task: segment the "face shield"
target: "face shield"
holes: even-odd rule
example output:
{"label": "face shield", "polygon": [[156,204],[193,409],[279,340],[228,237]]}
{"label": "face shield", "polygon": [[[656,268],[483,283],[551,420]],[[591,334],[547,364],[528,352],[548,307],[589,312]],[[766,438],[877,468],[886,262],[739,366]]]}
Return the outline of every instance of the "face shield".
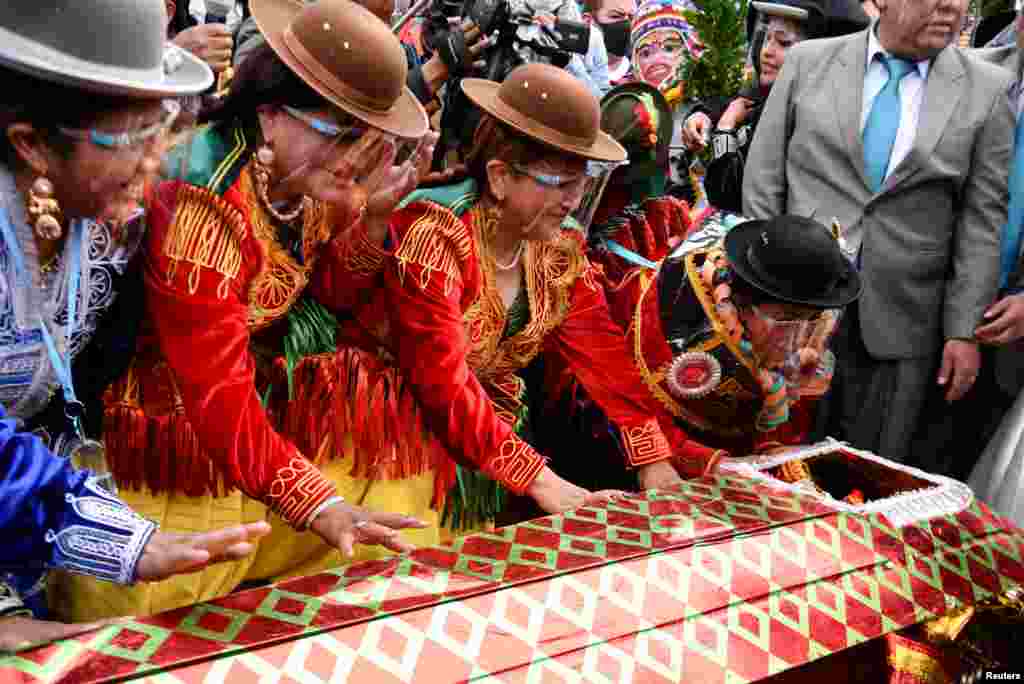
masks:
{"label": "face shield", "polygon": [[785,379],[788,394],[793,401],[802,396],[818,396],[824,393],[830,385],[835,363],[834,356],[828,348],[829,342],[838,326],[840,311],[801,312],[795,316],[775,311],[766,311],[763,306],[753,305],[751,309],[752,315],[749,325],[754,354],[760,368],[779,374]]}
{"label": "face shield", "polygon": [[596,211],[599,206],[612,174],[621,164],[613,162],[605,162],[589,161],[587,165],[585,182],[580,201],[576,209],[572,212],[571,217],[578,225],[585,235],[589,235],[589,231]]}
{"label": "face shield", "polygon": [[748,41],[749,47],[748,60],[753,66],[756,73],[761,75],[761,53],[766,42],[774,32],[777,42],[790,44],[804,40],[806,31],[801,29],[805,28],[811,14],[805,9],[789,5],[766,2],[751,2],[748,11]]}

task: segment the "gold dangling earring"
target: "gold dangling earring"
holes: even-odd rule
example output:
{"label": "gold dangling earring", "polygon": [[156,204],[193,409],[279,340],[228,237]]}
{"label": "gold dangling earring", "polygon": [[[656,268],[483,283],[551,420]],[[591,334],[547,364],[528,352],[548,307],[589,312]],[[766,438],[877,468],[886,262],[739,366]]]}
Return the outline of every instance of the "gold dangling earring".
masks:
{"label": "gold dangling earring", "polygon": [[60,209],[58,202],[54,199],[54,186],[46,177],[40,176],[33,183],[29,191],[29,200],[27,210],[30,217],[34,222],[34,232],[41,239],[53,241],[61,237],[63,230],[59,219]]}
{"label": "gold dangling earring", "polygon": [[302,212],[305,206],[305,201],[300,202],[293,211],[285,213],[276,210],[269,199],[269,189],[275,157],[274,150],[265,142],[253,155],[253,165],[252,174],[258,197],[266,211],[274,218],[283,223],[289,223],[295,220]]}

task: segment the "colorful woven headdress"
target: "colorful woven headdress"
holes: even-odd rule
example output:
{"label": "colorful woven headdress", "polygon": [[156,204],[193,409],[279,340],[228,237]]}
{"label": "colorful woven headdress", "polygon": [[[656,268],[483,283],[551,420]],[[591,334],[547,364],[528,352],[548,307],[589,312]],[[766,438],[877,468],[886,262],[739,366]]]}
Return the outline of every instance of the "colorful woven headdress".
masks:
{"label": "colorful woven headdress", "polygon": [[645,42],[652,32],[659,30],[668,30],[678,33],[690,54],[697,55],[700,51],[700,45],[696,32],[686,19],[683,12],[688,11],[698,11],[691,0],[649,0],[640,5],[633,20],[631,32],[632,64],[635,78],[641,79],[636,52]]}

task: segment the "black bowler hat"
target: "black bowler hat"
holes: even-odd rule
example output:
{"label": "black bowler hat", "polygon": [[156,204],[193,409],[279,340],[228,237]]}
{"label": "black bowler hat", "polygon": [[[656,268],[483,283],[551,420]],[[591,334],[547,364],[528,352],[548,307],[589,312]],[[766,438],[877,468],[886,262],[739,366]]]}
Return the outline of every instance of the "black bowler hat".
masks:
{"label": "black bowler hat", "polygon": [[754,288],[779,301],[821,309],[840,308],[856,300],[861,295],[862,285],[859,274],[841,251],[837,240],[829,229],[812,219],[789,215],[783,215],[769,220],[754,220],[737,225],[725,237],[724,245],[734,273]]}

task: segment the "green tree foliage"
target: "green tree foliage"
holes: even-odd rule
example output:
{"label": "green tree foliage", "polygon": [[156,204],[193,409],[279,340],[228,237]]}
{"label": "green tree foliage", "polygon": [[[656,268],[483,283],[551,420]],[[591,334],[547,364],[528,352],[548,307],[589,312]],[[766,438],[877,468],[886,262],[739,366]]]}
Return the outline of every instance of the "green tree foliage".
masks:
{"label": "green tree foliage", "polygon": [[746,19],[748,8],[748,0],[700,0],[701,10],[684,12],[685,17],[694,29],[705,48],[699,58],[688,55],[681,65],[678,75],[679,81],[683,84],[686,100],[703,99],[714,96],[732,96],[743,86],[746,57]]}

